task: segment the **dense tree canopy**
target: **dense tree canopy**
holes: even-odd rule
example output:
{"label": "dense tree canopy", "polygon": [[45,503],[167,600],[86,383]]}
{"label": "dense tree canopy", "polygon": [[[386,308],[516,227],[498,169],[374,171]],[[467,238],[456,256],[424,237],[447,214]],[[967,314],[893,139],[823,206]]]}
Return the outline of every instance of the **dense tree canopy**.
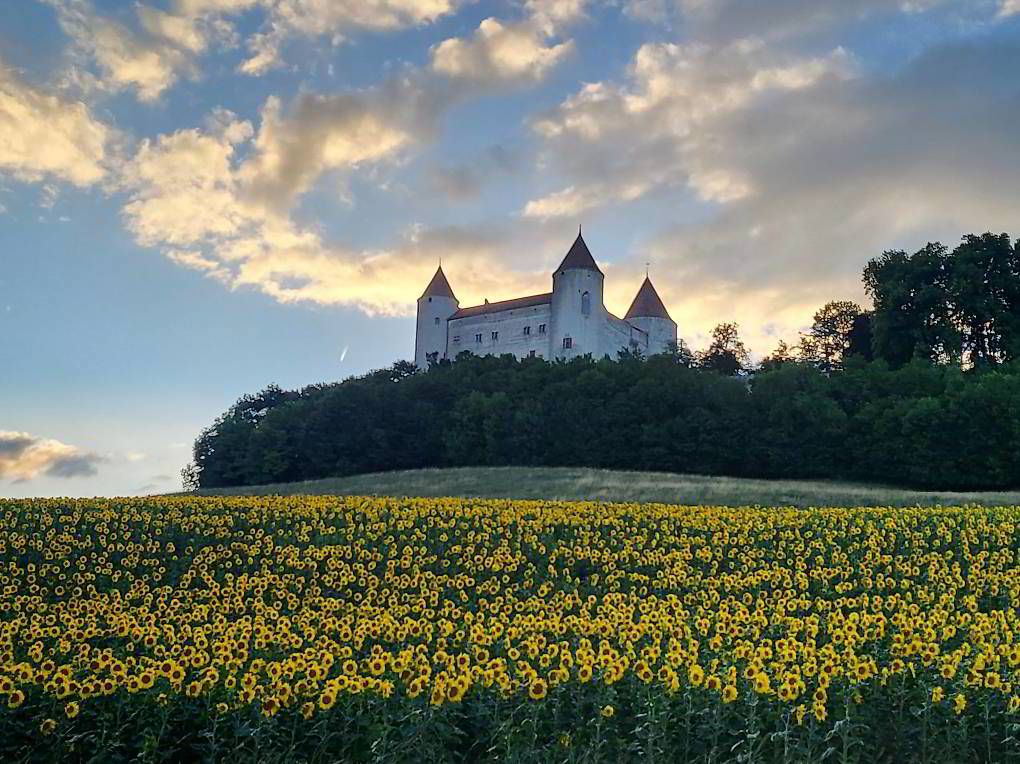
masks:
{"label": "dense tree canopy", "polygon": [[718,325],[707,349],[694,355],[683,345],[649,359],[623,352],[617,360],[582,358],[568,363],[463,354],[454,362],[436,363],[425,373],[406,362],[356,378],[287,392],[274,386],[240,400],[199,436],[185,480],[206,488],[311,479],[393,469],[471,465],[583,466],[761,477],[842,478],[896,483],[934,489],[1020,488],[1020,242],[1012,246],[1008,235],[967,236],[954,251],[934,242],[915,253],[887,252],[867,265],[863,281],[875,304],[870,312],[849,301],[833,301],[821,308],[795,348],[783,343],[753,371],[735,323]]}
{"label": "dense tree canopy", "polygon": [[881,362],[848,361],[842,371],[827,374],[807,363],[792,361],[748,378],[685,367],[670,355],[650,358],[550,363],[541,360],[467,356],[414,375],[391,369],[335,384],[314,386],[286,395],[275,389],[242,400],[200,436],[194,452],[202,488],[311,479],[380,470],[470,465],[584,466],[762,477],[844,478],[907,484],[930,489],[1020,487],[1020,367],[967,371],[916,360],[896,370]]}

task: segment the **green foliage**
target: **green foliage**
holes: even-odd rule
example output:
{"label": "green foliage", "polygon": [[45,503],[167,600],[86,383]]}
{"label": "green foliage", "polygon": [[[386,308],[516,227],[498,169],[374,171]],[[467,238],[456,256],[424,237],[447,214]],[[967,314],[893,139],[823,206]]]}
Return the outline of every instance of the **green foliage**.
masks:
{"label": "green foliage", "polygon": [[1003,489],[1020,486],[1020,368],[1013,365],[968,370],[916,361],[896,368],[851,357],[843,370],[826,373],[812,365],[790,359],[748,379],[688,367],[673,353],[642,360],[600,361],[584,358],[567,363],[466,356],[419,373],[385,370],[338,383],[287,393],[274,388],[243,399],[200,436],[194,451],[201,488],[308,480],[370,472],[431,467],[516,465],[644,470],[744,477],[853,479],[934,489],[973,490]]}
{"label": "green foliage", "polygon": [[731,376],[737,375],[748,370],[750,363],[749,353],[739,336],[739,328],[736,323],[730,322],[717,325],[712,332],[712,338],[708,348],[697,356],[697,365],[706,370],[714,371]]}
{"label": "green foliage", "polygon": [[986,233],[980,236],[967,235],[953,252],[940,243],[930,243],[910,256],[902,251],[889,251],[869,263],[864,272],[865,289],[874,301],[873,342],[874,355],[897,367],[916,357],[938,363],[962,363],[971,366],[1003,364],[1020,357],[1020,240],[1012,245],[1007,234]]}

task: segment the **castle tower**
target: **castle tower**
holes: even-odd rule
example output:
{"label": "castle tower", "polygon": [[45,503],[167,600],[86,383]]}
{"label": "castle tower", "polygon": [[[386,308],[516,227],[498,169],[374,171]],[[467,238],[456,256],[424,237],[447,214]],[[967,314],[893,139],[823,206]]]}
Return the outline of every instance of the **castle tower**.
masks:
{"label": "castle tower", "polygon": [[569,359],[590,353],[597,356],[599,348],[599,334],[605,319],[606,311],[603,300],[604,275],[597,266],[579,230],[577,238],[553,275],[553,288],[551,300],[550,357]]}
{"label": "castle tower", "polygon": [[653,355],[666,352],[670,347],[670,343],[677,343],[677,324],[673,321],[648,276],[647,275],[625,316],[625,320],[646,332],[649,338],[648,354]]}
{"label": "castle tower", "polygon": [[429,356],[433,354],[438,361],[447,358],[448,336],[448,320],[458,309],[459,303],[440,265],[424,292],[417,302],[417,318],[415,348],[415,364],[420,369],[427,369]]}

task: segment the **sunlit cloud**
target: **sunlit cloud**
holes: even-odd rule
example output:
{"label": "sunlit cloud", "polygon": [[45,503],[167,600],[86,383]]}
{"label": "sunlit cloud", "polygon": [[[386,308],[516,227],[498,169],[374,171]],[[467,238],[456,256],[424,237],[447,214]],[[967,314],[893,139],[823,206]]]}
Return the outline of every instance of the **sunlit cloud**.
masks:
{"label": "sunlit cloud", "polygon": [[0,430],[0,478],[18,481],[29,481],[41,475],[62,478],[90,477],[97,474],[99,465],[108,460],[98,454],[83,452],[78,448],[53,439],[42,438],[25,432]]}
{"label": "sunlit cloud", "polygon": [[[0,60],[0,173],[7,173],[22,181],[58,180],[84,187],[100,182],[107,174],[108,147],[113,138],[113,131],[94,116],[86,105],[26,83]],[[55,198],[57,188],[50,186],[50,199]]]}

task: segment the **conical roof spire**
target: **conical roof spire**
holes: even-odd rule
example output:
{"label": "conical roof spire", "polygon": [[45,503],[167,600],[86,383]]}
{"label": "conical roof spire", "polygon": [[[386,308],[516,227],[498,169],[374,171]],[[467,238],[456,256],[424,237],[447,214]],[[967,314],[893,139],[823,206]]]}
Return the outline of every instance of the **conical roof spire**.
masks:
{"label": "conical roof spire", "polygon": [[602,273],[591,254],[583,238],[579,229],[578,235],[573,244],[556,271],[571,269],[580,269],[591,270],[601,274]]}
{"label": "conical roof spire", "polygon": [[663,318],[672,320],[662,301],[647,274],[625,317],[626,321],[633,318]]}
{"label": "conical roof spire", "polygon": [[422,298],[437,296],[457,300],[449,283],[444,273],[441,264],[422,295]]}

